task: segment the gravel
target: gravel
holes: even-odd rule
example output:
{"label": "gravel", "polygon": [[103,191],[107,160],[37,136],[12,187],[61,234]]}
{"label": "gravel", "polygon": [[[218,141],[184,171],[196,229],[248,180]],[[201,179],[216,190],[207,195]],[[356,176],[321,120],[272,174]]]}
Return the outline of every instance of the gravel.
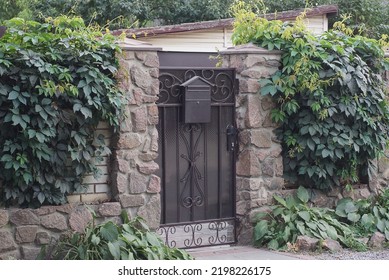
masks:
{"label": "gravel", "polygon": [[[358,252],[346,249],[337,252],[309,253],[303,253],[303,255],[308,255],[313,258],[319,260],[389,260],[389,249],[377,250],[371,250],[364,252]],[[299,252],[300,255],[303,252]]]}

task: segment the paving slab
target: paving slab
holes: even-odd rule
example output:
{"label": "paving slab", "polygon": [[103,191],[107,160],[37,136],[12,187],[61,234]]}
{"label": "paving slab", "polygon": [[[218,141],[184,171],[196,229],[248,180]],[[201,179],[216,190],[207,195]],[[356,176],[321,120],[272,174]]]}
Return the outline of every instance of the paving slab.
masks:
{"label": "paving slab", "polygon": [[192,249],[186,250],[197,260],[305,260],[314,259],[313,257],[305,255],[299,255],[285,252],[273,251],[261,248],[257,248],[246,246],[220,246],[218,247],[208,247]]}

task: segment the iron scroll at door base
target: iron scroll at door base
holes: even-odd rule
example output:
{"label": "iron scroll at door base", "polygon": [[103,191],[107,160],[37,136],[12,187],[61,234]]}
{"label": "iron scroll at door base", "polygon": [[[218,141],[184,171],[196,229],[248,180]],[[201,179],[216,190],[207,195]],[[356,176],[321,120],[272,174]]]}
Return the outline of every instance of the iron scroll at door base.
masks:
{"label": "iron scroll at door base", "polygon": [[174,248],[173,247],[184,249],[195,248],[219,245],[235,244],[237,239],[236,234],[236,218],[225,218],[223,219],[207,220],[183,223],[175,223],[162,225],[157,231],[157,232],[168,247]]}

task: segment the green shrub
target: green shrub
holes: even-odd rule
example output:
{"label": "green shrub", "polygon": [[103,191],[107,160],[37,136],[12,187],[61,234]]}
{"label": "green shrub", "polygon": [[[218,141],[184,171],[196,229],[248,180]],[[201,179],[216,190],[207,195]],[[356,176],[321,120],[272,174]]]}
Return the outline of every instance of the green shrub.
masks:
{"label": "green shrub", "polygon": [[338,202],[335,213],[338,217],[338,219],[348,223],[354,227],[355,232],[361,235],[369,235],[377,231],[382,232],[385,236],[387,241],[389,241],[389,189],[386,189],[376,196],[368,199],[361,199],[354,201],[350,198],[344,198]]}
{"label": "green shrub", "polygon": [[124,224],[118,225],[110,221],[97,225],[93,223],[86,228],[85,233],[81,233],[75,232],[70,235],[63,238],[49,251],[44,247],[39,258],[73,260],[188,260],[193,258],[183,250],[167,247],[156,233],[150,231],[142,218],[138,217],[130,221],[124,211],[123,216]]}
{"label": "green shrub", "polygon": [[256,218],[261,220],[256,224],[254,230],[254,241],[257,246],[267,246],[268,248],[278,250],[287,250],[287,243],[294,244],[298,236],[307,236],[317,238],[320,240],[324,240],[328,238],[340,242],[343,246],[353,248],[359,250],[365,250],[366,246],[355,239],[354,233],[349,225],[343,222],[338,221],[334,216],[334,210],[326,208],[311,207],[307,204],[310,197],[308,192],[305,188],[300,187],[295,195],[287,196],[285,199],[276,195],[274,197],[276,204],[271,207],[271,212],[258,214]]}
{"label": "green shrub", "polygon": [[97,125],[100,121],[107,121],[112,127],[117,127],[122,114],[123,96],[117,88],[115,77],[118,65],[115,55],[120,50],[115,43],[115,38],[109,34],[103,34],[94,28],[86,27],[80,18],[63,17],[48,19],[46,23],[39,23],[16,18],[5,22],[8,29],[4,37],[0,38],[0,180],[3,186],[0,196],[2,201],[11,204],[16,203],[22,206],[36,207],[45,204],[61,204],[66,202],[66,195],[75,191],[83,191],[82,179],[85,174],[91,173],[98,177],[99,170],[95,165],[111,152],[105,144],[102,135],[93,136]]}
{"label": "green shrub", "polygon": [[381,75],[382,70],[389,69],[389,62],[384,59],[383,42],[360,36],[351,36],[353,32],[342,23],[335,23],[335,29],[316,37],[305,29],[303,21],[304,15],[299,16],[294,25],[276,20],[272,21],[257,17],[242,3],[235,7],[235,27],[233,37],[234,44],[244,44],[250,42],[270,50],[277,49],[282,51],[282,67],[269,79],[260,79],[262,95],[271,95],[278,106],[272,112],[272,120],[281,124],[277,134],[282,141],[284,161],[284,174],[288,180],[297,184],[325,190],[336,185],[345,185],[367,177],[374,169],[370,162],[382,154],[388,142],[389,124],[389,108]]}

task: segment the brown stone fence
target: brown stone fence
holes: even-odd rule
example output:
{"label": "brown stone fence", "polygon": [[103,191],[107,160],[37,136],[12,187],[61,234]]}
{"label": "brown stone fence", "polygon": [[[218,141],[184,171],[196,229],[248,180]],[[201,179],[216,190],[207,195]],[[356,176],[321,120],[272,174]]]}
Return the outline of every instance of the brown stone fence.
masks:
{"label": "brown stone fence", "polygon": [[158,109],[155,103],[159,90],[159,61],[157,53],[158,48],[128,40],[121,45],[123,52],[119,57],[120,63],[119,79],[121,87],[128,99],[125,121],[121,124],[120,131],[117,135],[112,135],[111,130],[104,124],[99,125],[97,133],[102,134],[111,145],[113,152],[111,157],[106,159],[101,166],[103,176],[97,179],[90,176],[84,177],[84,183],[88,185],[87,193],[73,194],[68,197],[69,204],[58,206],[45,206],[38,209],[0,209],[0,259],[35,259],[39,252],[42,245],[47,244],[52,240],[56,240],[63,234],[70,230],[82,232],[92,219],[91,209],[97,214],[96,224],[110,219],[121,223],[120,215],[123,210],[127,212],[130,218],[138,215],[144,217],[151,228],[155,229],[159,226],[160,216],[160,178],[152,174],[158,169],[158,165],[153,161],[157,157],[158,147],[158,134],[155,126],[158,122]]}
{"label": "brown stone fence", "polygon": [[[127,212],[130,218],[138,215],[144,217],[152,230],[159,227],[161,210],[160,193],[160,178],[155,175],[159,165],[154,161],[158,155],[158,133],[156,128],[159,118],[156,103],[159,90],[159,61],[157,53],[160,49],[132,40],[128,40],[122,44],[123,53],[119,56],[120,68],[119,75],[120,85],[128,98],[126,109],[126,119],[121,125],[119,133],[112,136],[109,127],[103,124],[99,125],[99,132],[104,134],[106,139],[110,141],[113,153],[102,166],[103,176],[97,180],[88,175],[83,181],[89,185],[87,193],[70,195],[68,204],[60,206],[45,206],[38,209],[0,209],[0,259],[34,259],[40,251],[41,246],[59,238],[63,234],[71,230],[82,232],[88,223],[92,221],[91,209],[95,212],[97,223],[109,220],[121,222],[120,215],[123,210]],[[280,66],[281,53],[277,51],[269,51],[250,44],[229,49],[221,53],[224,67],[235,68],[239,85],[239,93],[236,97],[236,120],[239,131],[239,152],[236,167],[236,213],[239,220],[238,241],[242,244],[251,243],[256,213],[268,210],[274,194],[286,195],[294,190],[285,190],[283,175],[283,163],[281,153],[281,146],[274,133],[275,125],[271,120],[270,114],[275,105],[271,99],[258,94],[260,87],[258,79],[270,77]],[[326,194],[316,190],[312,190],[313,204],[321,206],[333,206],[338,199],[348,196],[356,198],[367,197],[381,186],[386,186],[389,180],[389,161],[385,157],[377,162],[379,173],[369,184],[356,187],[354,191],[348,192],[338,189]],[[384,75],[389,81],[389,71]]]}

